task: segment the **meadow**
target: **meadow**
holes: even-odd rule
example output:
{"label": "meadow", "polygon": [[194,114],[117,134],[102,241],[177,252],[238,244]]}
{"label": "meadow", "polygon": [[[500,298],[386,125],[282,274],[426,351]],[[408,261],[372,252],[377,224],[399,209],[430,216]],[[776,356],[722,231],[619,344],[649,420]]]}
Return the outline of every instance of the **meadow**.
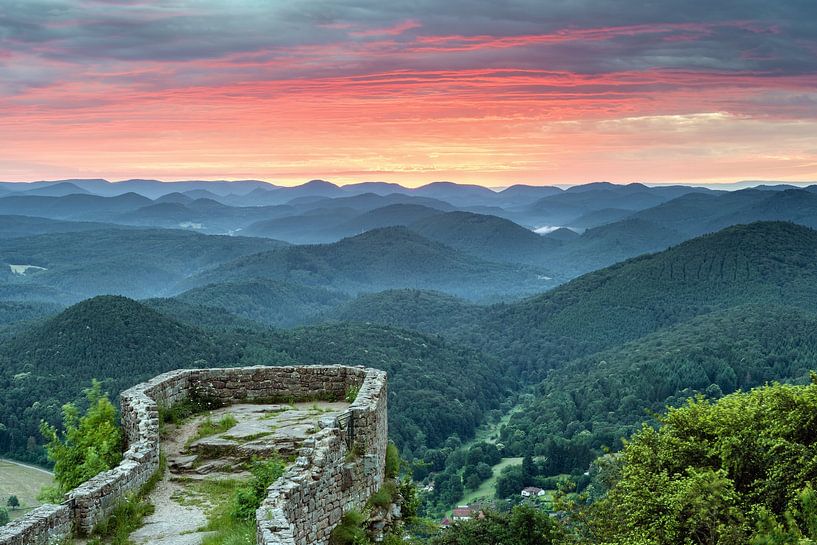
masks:
{"label": "meadow", "polygon": [[21,507],[14,510],[9,510],[12,519],[18,518],[40,504],[36,498],[42,487],[53,484],[53,477],[51,473],[43,469],[16,463],[0,459],[0,506],[5,506],[9,496],[16,495],[20,501]]}

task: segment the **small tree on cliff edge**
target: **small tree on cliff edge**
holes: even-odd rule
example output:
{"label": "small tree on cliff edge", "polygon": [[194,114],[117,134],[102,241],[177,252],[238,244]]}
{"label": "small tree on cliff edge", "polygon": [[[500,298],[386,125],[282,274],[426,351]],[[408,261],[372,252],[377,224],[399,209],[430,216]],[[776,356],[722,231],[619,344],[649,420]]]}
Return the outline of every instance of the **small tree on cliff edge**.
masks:
{"label": "small tree on cliff edge", "polygon": [[65,404],[62,409],[64,431],[60,434],[55,427],[43,422],[41,426],[41,432],[48,442],[46,448],[49,459],[54,462],[54,474],[60,493],[64,493],[101,472],[113,468],[121,459],[122,435],[117,423],[116,409],[102,390],[100,382],[94,379],[91,387],[84,391],[88,404],[88,408],[84,415],[80,415],[80,410],[72,403]]}

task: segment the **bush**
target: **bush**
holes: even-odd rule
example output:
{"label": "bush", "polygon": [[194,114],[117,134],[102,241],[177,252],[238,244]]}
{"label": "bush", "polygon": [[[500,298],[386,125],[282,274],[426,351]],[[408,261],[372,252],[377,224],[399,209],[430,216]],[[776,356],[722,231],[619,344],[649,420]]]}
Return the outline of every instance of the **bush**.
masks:
{"label": "bush", "polygon": [[0,526],[2,526],[8,523],[10,519],[9,513],[8,510],[3,507],[0,507]]}
{"label": "bush", "polygon": [[144,518],[154,512],[154,506],[135,494],[129,494],[115,506],[113,513],[94,528],[93,534],[112,545],[130,545],[129,536],[134,530],[140,527]]}
{"label": "bush", "polygon": [[54,462],[54,476],[61,493],[69,491],[90,478],[117,465],[122,457],[122,435],[117,423],[116,409],[101,389],[100,381],[93,380],[91,388],[84,390],[89,406],[85,414],[81,416],[78,408],[71,402],[62,407],[64,432],[58,433],[55,427],[44,422],[41,425],[41,432],[48,441],[46,448],[48,458]]}
{"label": "bush", "polygon": [[400,455],[397,447],[394,443],[390,441],[387,446],[385,460],[385,476],[390,479],[395,479],[399,474],[401,461],[400,460]]}
{"label": "bush", "polygon": [[372,495],[368,501],[369,505],[378,507],[385,508],[394,502],[397,494],[397,485],[392,481],[386,481],[380,489]]}
{"label": "bush", "polygon": [[349,403],[353,403],[357,397],[357,396],[360,391],[361,387],[358,385],[353,385],[348,388],[344,396],[344,400]]}
{"label": "bush", "polygon": [[339,525],[330,533],[329,545],[365,545],[370,543],[363,527],[365,520],[365,516],[357,511],[350,511],[343,516]]}
{"label": "bush", "polygon": [[254,519],[256,511],[260,506],[265,496],[268,487],[283,474],[285,467],[280,460],[275,458],[262,461],[254,460],[250,470],[253,476],[251,482],[246,486],[239,488],[235,494],[231,511],[231,517],[237,520],[249,521]]}
{"label": "bush", "polygon": [[405,477],[399,484],[398,489],[399,494],[403,499],[403,503],[401,507],[403,521],[410,522],[417,517],[419,507],[421,503],[421,499],[418,493],[415,485],[409,477]]}

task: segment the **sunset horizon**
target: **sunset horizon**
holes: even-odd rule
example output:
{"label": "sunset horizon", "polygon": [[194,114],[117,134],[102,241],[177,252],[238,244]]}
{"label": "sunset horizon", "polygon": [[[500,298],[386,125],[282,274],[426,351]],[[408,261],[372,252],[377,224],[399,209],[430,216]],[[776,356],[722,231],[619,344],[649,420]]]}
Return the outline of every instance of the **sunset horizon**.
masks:
{"label": "sunset horizon", "polygon": [[288,4],[255,2],[76,2],[43,0],[14,5],[0,20],[0,141],[0,179],[24,181],[73,178],[258,179],[285,186],[320,177],[341,184],[377,179],[412,186],[443,180],[487,186],[580,184],[594,181],[710,184],[749,180],[807,181],[817,179],[817,65],[810,6],[795,2],[769,6],[760,1],[715,10],[700,2],[673,2],[617,8],[605,3],[514,4],[421,2],[410,7],[373,2]]}

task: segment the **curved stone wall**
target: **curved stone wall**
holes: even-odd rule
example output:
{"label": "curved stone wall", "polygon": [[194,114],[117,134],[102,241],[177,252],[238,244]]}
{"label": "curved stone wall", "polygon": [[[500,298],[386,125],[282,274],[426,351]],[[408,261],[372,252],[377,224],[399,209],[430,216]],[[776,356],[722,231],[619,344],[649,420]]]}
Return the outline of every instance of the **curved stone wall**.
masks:
{"label": "curved stone wall", "polygon": [[67,512],[77,534],[89,534],[97,523],[105,519],[126,494],[138,491],[159,468],[159,406],[167,407],[189,398],[222,406],[238,402],[276,402],[342,399],[350,387],[360,388],[357,398],[343,414],[320,422],[321,430],[307,440],[294,465],[269,489],[268,496],[257,513],[258,544],[323,545],[345,511],[360,507],[383,484],[387,438],[386,374],[379,370],[345,366],[309,366],[259,367],[178,370],[163,374],[121,393],[121,420],[128,447],[119,466],[87,481],[66,495],[66,502],[61,506],[44,506],[39,516],[34,512],[0,531],[0,545],[22,545],[47,543],[65,534]]}

